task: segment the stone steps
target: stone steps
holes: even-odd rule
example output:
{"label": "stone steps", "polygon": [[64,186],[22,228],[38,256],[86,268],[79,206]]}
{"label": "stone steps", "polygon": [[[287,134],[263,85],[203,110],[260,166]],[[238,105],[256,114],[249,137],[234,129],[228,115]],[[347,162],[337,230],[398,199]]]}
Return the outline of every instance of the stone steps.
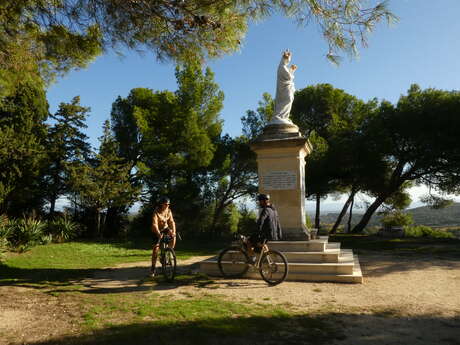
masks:
{"label": "stone steps", "polygon": [[[309,241],[273,241],[268,243],[269,247],[280,251],[285,255],[288,261],[289,268],[288,281],[320,281],[333,282],[356,283],[362,283],[363,279],[362,274],[357,256],[353,254],[352,249],[340,249],[340,243],[336,242],[328,243],[328,236],[322,236],[317,239]],[[211,276],[221,276],[220,272],[218,268],[217,256],[200,262],[200,271]],[[245,277],[250,278],[260,278],[259,272],[252,268],[246,273]],[[236,264],[235,270],[239,269]]]}

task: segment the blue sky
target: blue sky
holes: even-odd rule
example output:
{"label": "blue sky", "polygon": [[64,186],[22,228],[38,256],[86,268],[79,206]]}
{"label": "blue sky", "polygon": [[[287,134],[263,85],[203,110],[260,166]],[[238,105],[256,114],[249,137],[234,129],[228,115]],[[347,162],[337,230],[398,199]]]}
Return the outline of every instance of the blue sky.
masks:
{"label": "blue sky", "polygon": [[[293,54],[292,62],[298,65],[295,80],[296,89],[319,83],[327,83],[365,100],[376,97],[394,102],[415,82],[423,88],[431,87],[449,90],[460,89],[460,41],[459,0],[390,0],[389,7],[401,20],[391,27],[381,23],[369,37],[368,48],[360,48],[358,59],[350,59],[346,55],[338,68],[326,60],[327,46],[314,23],[303,29],[288,19],[278,16],[274,16],[262,22],[251,24],[240,51],[232,55],[213,61],[209,64],[215,75],[215,79],[225,94],[224,108],[221,115],[224,120],[224,131],[235,136],[241,133],[241,118],[248,109],[255,109],[263,92],[275,93],[276,68],[283,50],[289,48]],[[60,102],[66,102],[76,95],[80,95],[82,105],[91,107],[87,133],[93,145],[97,146],[97,138],[102,134],[102,122],[109,117],[112,103],[119,95],[125,98],[133,87],[145,87],[157,90],[175,90],[174,63],[158,63],[151,54],[140,55],[133,52],[127,52],[123,59],[112,53],[100,57],[86,69],[72,72],[50,87],[48,95],[51,111],[55,111]]]}

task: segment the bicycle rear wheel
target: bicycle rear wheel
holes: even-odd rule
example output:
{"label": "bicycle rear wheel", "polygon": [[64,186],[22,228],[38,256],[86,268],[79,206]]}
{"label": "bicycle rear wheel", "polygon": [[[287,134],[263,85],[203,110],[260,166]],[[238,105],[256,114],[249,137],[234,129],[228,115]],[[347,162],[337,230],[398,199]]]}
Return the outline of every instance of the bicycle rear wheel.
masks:
{"label": "bicycle rear wheel", "polygon": [[232,246],[225,249],[219,254],[218,261],[218,266],[220,271],[224,277],[231,278],[235,278],[243,276],[247,272],[249,268],[249,264],[248,263],[249,259],[246,253],[241,248],[236,246]]}
{"label": "bicycle rear wheel", "polygon": [[269,250],[263,254],[260,264],[259,271],[262,277],[268,284],[272,285],[276,285],[282,282],[286,279],[288,272],[288,265],[286,257],[280,252],[276,250]]}
{"label": "bicycle rear wheel", "polygon": [[172,281],[174,278],[176,271],[176,256],[174,250],[171,248],[165,248],[164,251],[161,264],[162,264],[162,272],[164,276],[167,281]]}

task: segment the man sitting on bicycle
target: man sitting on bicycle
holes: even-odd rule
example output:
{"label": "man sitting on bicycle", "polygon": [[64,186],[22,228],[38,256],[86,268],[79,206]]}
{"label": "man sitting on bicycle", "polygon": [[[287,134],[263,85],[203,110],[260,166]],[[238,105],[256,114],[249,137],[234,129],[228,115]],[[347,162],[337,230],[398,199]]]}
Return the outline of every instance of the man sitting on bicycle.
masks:
{"label": "man sitting on bicycle", "polygon": [[254,248],[259,249],[265,240],[270,240],[274,241],[281,240],[282,236],[282,231],[280,225],[277,211],[274,207],[270,202],[270,196],[267,194],[260,194],[257,198],[261,211],[258,219],[257,220],[257,231],[250,235],[248,239],[247,246],[248,255],[253,257],[254,253]]}
{"label": "man sitting on bicycle", "polygon": [[155,268],[158,254],[160,247],[160,241],[163,235],[169,235],[171,239],[169,243],[169,247],[174,249],[176,240],[176,228],[173,216],[170,207],[170,201],[167,197],[162,197],[159,201],[159,206],[154,210],[152,218],[152,231],[155,236],[156,234],[156,241],[153,246],[152,252],[151,269],[151,277],[155,277]]}

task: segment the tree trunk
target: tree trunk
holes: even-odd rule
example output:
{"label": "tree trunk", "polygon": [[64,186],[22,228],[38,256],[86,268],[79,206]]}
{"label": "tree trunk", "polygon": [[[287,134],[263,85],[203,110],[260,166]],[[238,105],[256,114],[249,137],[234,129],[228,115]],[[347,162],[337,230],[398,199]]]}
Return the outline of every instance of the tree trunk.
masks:
{"label": "tree trunk", "polygon": [[225,200],[223,197],[216,206],[214,211],[212,223],[212,233],[213,233],[217,236],[221,235],[219,234],[221,233],[217,231],[216,226],[220,217],[222,213],[225,209],[226,205],[225,204]]}
{"label": "tree trunk", "polygon": [[368,208],[358,224],[353,228],[352,233],[361,233],[367,225],[375,211],[379,208],[386,199],[388,195],[384,195],[378,196],[374,201]]}
{"label": "tree trunk", "polygon": [[341,211],[335,223],[330,232],[330,234],[335,234],[337,231],[337,229],[346,213],[352,200],[354,200],[354,196],[356,193],[356,192],[352,190]]}
{"label": "tree trunk", "polygon": [[103,237],[100,235],[102,235],[100,227],[101,220],[100,213],[100,209],[98,208],[96,208],[96,229],[97,237]]}
{"label": "tree trunk", "polygon": [[52,216],[54,215],[55,209],[56,200],[56,196],[53,192],[53,195],[50,201],[50,208],[49,215]]}
{"label": "tree trunk", "polygon": [[354,201],[354,193],[351,200],[351,202],[348,221],[347,233],[350,233],[351,231],[351,224],[353,211]]}
{"label": "tree trunk", "polygon": [[319,232],[320,222],[320,202],[321,196],[318,194],[316,194],[316,205],[315,222],[315,227]]}

